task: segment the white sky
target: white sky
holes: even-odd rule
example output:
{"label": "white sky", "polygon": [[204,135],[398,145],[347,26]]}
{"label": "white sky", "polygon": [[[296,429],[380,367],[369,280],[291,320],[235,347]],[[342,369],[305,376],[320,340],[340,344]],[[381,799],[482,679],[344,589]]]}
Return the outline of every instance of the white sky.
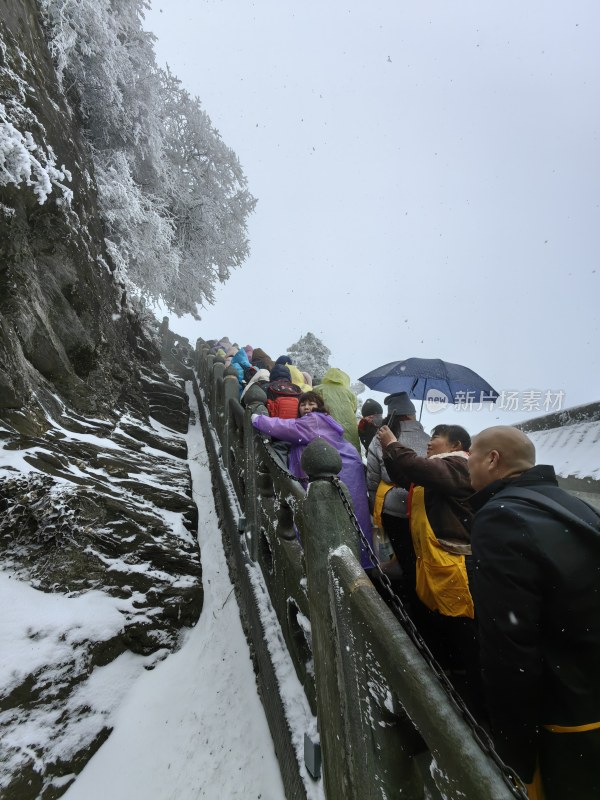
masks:
{"label": "white sky", "polygon": [[[202,102],[217,129],[239,157],[258,205],[249,225],[252,257],[217,293],[217,305],[202,312],[202,323],[173,318],[170,327],[192,339],[222,337],[264,348],[274,358],[310,329],[332,349],[331,363],[356,378],[382,363],[414,356],[442,358],[474,368],[499,391],[565,391],[564,407],[600,399],[599,315],[600,283],[600,124],[600,6],[595,2],[441,2],[274,0],[155,0],[145,22],[158,36],[156,54]],[[470,431],[492,424],[491,415],[484,420],[468,419]]]}

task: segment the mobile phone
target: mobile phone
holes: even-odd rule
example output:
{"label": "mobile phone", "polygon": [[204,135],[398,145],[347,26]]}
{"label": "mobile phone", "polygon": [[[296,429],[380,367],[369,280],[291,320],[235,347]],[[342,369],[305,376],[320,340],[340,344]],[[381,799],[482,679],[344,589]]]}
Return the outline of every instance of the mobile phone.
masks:
{"label": "mobile phone", "polygon": [[394,421],[398,411],[392,410],[389,416],[388,423],[387,421],[387,425],[391,430]]}

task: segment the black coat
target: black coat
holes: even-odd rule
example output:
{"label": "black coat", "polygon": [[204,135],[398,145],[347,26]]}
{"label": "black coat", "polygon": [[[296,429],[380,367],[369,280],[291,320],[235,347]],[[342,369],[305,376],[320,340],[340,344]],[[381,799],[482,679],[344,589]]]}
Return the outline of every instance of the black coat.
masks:
{"label": "black coat", "polygon": [[[547,725],[580,726],[600,721],[600,537],[563,521],[524,499],[508,499],[511,487],[527,487],[547,496],[596,527],[598,517],[588,506],[558,487],[553,467],[536,466],[511,481],[497,481],[470,498],[476,512],[471,535],[475,572],[472,590],[479,629],[483,682],[496,746],[501,757],[530,783],[538,753],[540,728]],[[576,737],[578,733],[555,734]]]}

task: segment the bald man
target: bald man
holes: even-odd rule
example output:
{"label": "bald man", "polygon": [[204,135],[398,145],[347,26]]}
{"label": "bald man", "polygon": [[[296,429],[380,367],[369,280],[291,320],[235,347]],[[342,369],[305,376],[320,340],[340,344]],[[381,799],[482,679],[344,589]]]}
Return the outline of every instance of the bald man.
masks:
{"label": "bald man", "polygon": [[[535,466],[535,446],[522,431],[500,425],[483,431],[473,439],[468,467],[475,494],[469,501],[476,512],[471,535],[475,572],[472,591],[479,628],[482,674],[494,740],[500,756],[529,784],[542,782],[546,800],[600,800],[600,518],[592,508],[558,487],[553,466]],[[547,497],[562,507],[551,511],[542,505]],[[569,517],[569,512],[598,530],[598,534]],[[510,496],[524,489],[535,492],[532,498]]]}

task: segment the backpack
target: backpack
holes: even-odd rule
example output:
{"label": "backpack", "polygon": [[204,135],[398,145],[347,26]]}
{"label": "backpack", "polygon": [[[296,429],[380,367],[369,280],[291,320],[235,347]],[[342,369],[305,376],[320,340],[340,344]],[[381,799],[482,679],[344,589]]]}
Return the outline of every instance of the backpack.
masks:
{"label": "backpack", "polygon": [[297,417],[298,409],[298,399],[301,394],[301,389],[287,380],[282,379],[271,382],[267,389],[267,406],[270,416],[288,419]]}
{"label": "backpack", "polygon": [[570,511],[560,504],[540,492],[534,490],[521,487],[510,487],[498,497],[502,499],[521,499],[529,501],[533,505],[543,508],[548,511],[554,516],[569,524],[573,525],[577,528],[584,530],[589,534],[593,534],[595,537],[600,537],[600,517],[598,510],[588,503],[580,498],[581,502],[595,513],[597,517],[597,527],[584,520],[574,513]]}
{"label": "backpack", "polygon": [[267,407],[270,417],[276,417],[284,419],[295,419],[298,415],[298,397],[290,396],[286,397],[279,397],[274,400],[267,400]]}
{"label": "backpack", "polygon": [[270,382],[266,390],[269,399],[275,399],[279,397],[299,397],[302,393],[299,387],[284,378]]}

